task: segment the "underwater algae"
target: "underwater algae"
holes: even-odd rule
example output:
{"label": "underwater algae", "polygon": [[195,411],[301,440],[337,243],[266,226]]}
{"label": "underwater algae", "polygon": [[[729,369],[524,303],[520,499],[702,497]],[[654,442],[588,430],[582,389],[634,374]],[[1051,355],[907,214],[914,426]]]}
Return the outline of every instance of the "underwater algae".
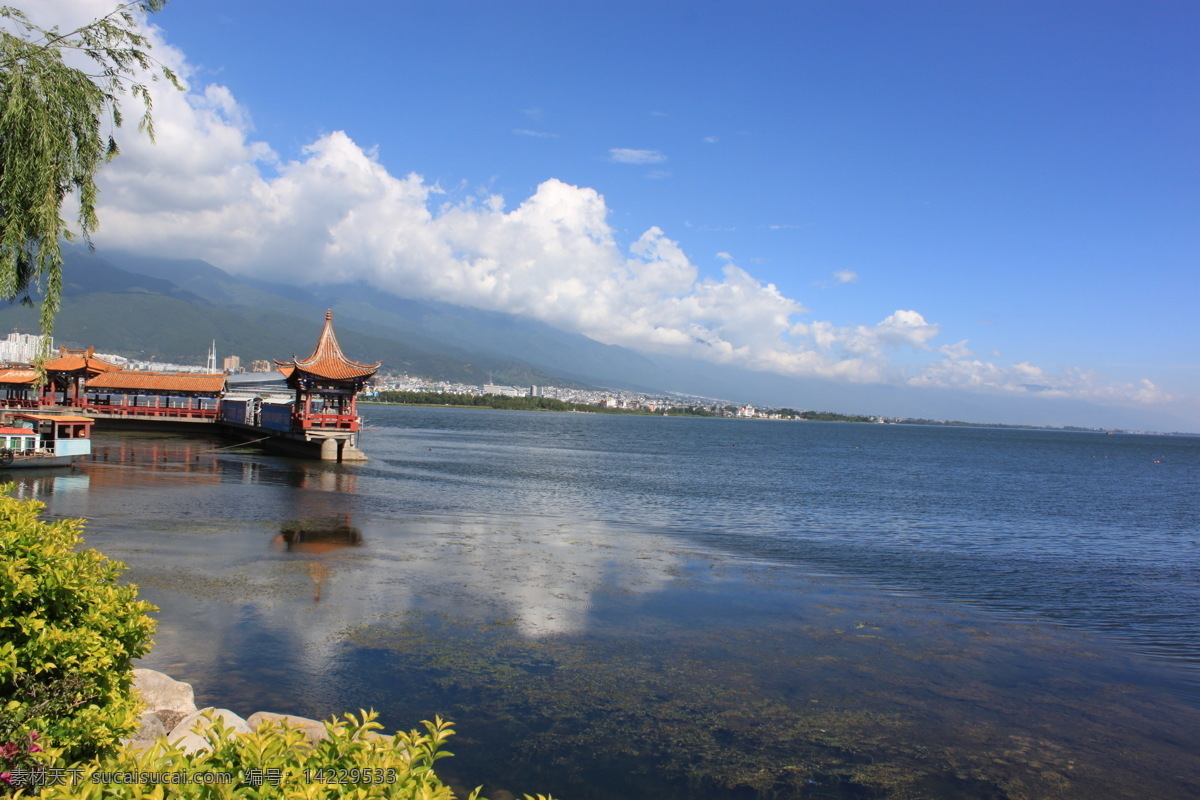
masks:
{"label": "underwater algae", "polygon": [[[411,687],[402,704],[425,714],[436,708],[460,723],[459,758],[448,769],[470,771],[472,780],[505,780],[577,798],[616,796],[834,798],[975,798],[982,799],[1186,797],[1197,787],[1197,759],[1182,738],[1163,737],[1156,701],[1133,689],[1055,673],[1052,663],[1031,665],[1018,653],[1015,675],[993,665],[1014,660],[1007,640],[956,620],[921,622],[926,642],[914,640],[909,608],[886,611],[867,622],[840,608],[799,626],[789,620],[691,628],[663,618],[643,617],[634,630],[615,625],[587,634],[529,638],[512,619],[469,623],[441,613],[408,612],[346,630],[346,646],[384,653],[390,682]],[[559,780],[570,775],[568,787],[538,782]]]}
{"label": "underwater algae", "polygon": [[[211,617],[210,606],[233,605],[247,630],[235,647],[237,628],[213,629],[231,649],[197,688],[221,705],[236,696],[309,717],[372,706],[393,729],[439,714],[457,723],[456,756],[442,765],[456,785],[549,792],[565,798],[652,796],[663,798],[907,798],[999,800],[1200,796],[1200,763],[1191,746],[1200,726],[1168,698],[1109,668],[1113,654],[1095,651],[1092,640],[1042,623],[1005,621],[916,596],[884,595],[839,578],[815,576],[683,549],[652,556],[672,578],[660,584],[641,572],[588,585],[583,569],[558,551],[538,559],[561,565],[547,591],[560,609],[586,609],[586,626],[559,629],[539,605],[540,628],[504,600],[530,582],[529,552],[499,553],[466,536],[441,534],[385,555],[333,520],[324,536],[311,521],[281,526],[282,544],[256,525],[266,550],[191,560],[188,567],[141,562],[133,574],[159,600],[168,591]],[[473,549],[506,583],[446,570],[447,559]],[[235,648],[263,648],[263,635],[279,637],[275,667]],[[340,705],[302,705],[317,683]],[[594,542],[570,539],[568,549],[609,552]],[[167,647],[160,656],[178,664],[178,647]],[[316,599],[317,576],[329,591]],[[399,611],[380,611],[385,597]],[[310,689],[296,687],[308,670]],[[647,564],[639,547],[630,560]],[[297,624],[313,632],[298,638]],[[411,596],[397,604],[401,587]]]}

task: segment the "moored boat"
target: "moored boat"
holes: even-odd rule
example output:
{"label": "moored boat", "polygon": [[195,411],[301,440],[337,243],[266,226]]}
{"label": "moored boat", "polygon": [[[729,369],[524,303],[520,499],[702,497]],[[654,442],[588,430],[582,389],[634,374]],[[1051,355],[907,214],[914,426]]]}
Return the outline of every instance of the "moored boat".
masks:
{"label": "moored boat", "polygon": [[91,454],[91,428],[95,421],[88,417],[33,413],[10,413],[0,429],[0,468],[30,468],[68,466],[78,459]]}

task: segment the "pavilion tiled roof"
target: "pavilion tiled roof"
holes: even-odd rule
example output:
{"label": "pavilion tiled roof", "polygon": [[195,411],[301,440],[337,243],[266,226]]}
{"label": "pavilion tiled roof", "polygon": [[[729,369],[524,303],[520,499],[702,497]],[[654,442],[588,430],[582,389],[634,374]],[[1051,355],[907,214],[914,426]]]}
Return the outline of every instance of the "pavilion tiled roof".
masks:
{"label": "pavilion tiled roof", "polygon": [[47,371],[70,372],[85,370],[90,373],[102,373],[120,370],[120,366],[95,357],[94,352],[94,347],[83,349],[69,349],[65,347],[60,347],[60,356],[47,361],[44,366]]}
{"label": "pavilion tiled roof", "polygon": [[365,364],[349,360],[342,352],[335,336],[332,324],[332,312],[327,310],[324,326],[314,350],[308,358],[284,362],[276,360],[276,364],[286,377],[291,378],[295,370],[328,380],[343,381],[364,379],[374,375],[381,363]]}
{"label": "pavilion tiled roof", "polygon": [[9,368],[5,369],[0,369],[0,385],[31,385],[37,382],[38,375],[37,370],[17,368]]}
{"label": "pavilion tiled roof", "polygon": [[180,373],[165,373],[142,371],[117,371],[98,375],[88,380],[85,385],[88,390],[144,391],[165,392],[183,392],[200,393],[214,395],[224,391],[226,375],[222,374]]}

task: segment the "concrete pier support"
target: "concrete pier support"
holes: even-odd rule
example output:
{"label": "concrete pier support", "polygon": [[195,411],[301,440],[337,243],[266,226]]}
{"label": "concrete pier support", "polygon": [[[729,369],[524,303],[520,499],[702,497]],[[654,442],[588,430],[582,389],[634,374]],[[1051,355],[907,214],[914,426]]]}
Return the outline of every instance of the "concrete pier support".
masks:
{"label": "concrete pier support", "polygon": [[325,461],[339,461],[339,443],[337,439],[331,438],[326,438],[320,444],[320,460]]}
{"label": "concrete pier support", "polygon": [[368,460],[366,454],[348,441],[342,440],[339,445],[340,454],[339,461],[363,462]]}

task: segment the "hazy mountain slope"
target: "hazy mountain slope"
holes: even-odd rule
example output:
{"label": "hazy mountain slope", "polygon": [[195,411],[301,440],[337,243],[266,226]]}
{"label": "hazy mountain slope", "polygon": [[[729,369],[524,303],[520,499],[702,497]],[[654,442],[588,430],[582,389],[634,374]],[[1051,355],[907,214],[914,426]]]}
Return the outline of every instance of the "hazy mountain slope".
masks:
{"label": "hazy mountain slope", "polygon": [[633,351],[608,345],[515,315],[478,310],[435,301],[400,298],[361,284],[339,284],[316,287],[294,287],[254,280],[239,279],[203,261],[146,257],[111,251],[105,255],[123,268],[173,282],[220,306],[268,307],[300,316],[333,309],[339,330],[353,330],[380,338],[396,339],[422,351],[472,363],[501,382],[545,383],[551,374],[558,385],[598,383],[651,389],[658,369],[654,362]]}

